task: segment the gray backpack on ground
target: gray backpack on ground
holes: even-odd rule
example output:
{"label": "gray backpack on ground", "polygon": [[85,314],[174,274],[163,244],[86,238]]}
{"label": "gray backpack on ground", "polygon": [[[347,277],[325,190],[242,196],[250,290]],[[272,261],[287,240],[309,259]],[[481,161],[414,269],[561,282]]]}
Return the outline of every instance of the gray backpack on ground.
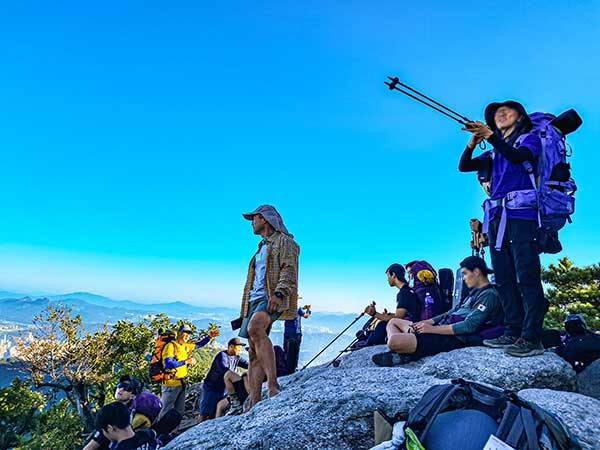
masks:
{"label": "gray backpack on ground", "polygon": [[468,450],[472,448],[482,449],[491,434],[517,450],[581,450],[580,444],[556,416],[536,405],[519,398],[516,393],[499,389],[495,387],[461,379],[456,379],[450,384],[432,386],[423,396],[419,402],[410,412],[404,429],[410,429],[427,450]]}

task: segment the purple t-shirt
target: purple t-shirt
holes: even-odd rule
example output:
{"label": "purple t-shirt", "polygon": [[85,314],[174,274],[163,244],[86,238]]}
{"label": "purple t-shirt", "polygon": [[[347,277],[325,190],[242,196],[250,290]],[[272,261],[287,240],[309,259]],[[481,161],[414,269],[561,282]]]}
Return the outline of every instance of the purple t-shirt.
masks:
{"label": "purple t-shirt", "polygon": [[[491,190],[491,199],[496,200],[502,199],[510,192],[518,190],[525,190],[533,188],[529,175],[522,163],[513,163],[507,160],[504,156],[494,149],[476,157],[479,159],[492,158]],[[532,134],[528,134],[523,140],[519,148],[526,147],[532,153],[534,160],[531,161],[534,168],[534,173],[537,173],[538,158],[542,149],[542,145],[539,136]],[[507,217],[510,218],[530,220],[537,220],[537,211],[533,209],[513,210],[507,208]],[[492,208],[491,214],[491,218],[501,213],[501,207]]]}

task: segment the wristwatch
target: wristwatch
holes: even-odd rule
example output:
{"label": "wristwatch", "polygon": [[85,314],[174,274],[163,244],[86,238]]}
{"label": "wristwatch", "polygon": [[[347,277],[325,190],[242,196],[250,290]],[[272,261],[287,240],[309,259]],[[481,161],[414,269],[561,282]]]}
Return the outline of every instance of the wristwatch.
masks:
{"label": "wristwatch", "polygon": [[281,300],[283,300],[284,295],[279,291],[276,291],[272,294],[277,297]]}

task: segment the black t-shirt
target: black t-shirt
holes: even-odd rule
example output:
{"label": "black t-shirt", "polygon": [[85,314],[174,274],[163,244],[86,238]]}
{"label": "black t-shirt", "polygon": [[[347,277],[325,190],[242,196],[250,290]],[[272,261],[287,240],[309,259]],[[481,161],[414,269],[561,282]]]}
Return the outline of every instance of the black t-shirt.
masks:
{"label": "black t-shirt", "polygon": [[403,308],[407,310],[407,314],[404,318],[414,321],[420,320],[421,308],[421,303],[418,297],[412,289],[406,284],[398,291],[397,298],[396,308]]}
{"label": "black t-shirt", "polygon": [[145,429],[143,430],[137,431],[133,437],[124,440],[111,447],[111,450],[151,450],[156,448],[156,435],[154,431],[149,429]]}
{"label": "black t-shirt", "polygon": [[102,431],[103,430],[96,430],[93,435],[92,438],[99,446],[99,450],[109,450],[110,448],[110,440],[106,437],[104,435]]}

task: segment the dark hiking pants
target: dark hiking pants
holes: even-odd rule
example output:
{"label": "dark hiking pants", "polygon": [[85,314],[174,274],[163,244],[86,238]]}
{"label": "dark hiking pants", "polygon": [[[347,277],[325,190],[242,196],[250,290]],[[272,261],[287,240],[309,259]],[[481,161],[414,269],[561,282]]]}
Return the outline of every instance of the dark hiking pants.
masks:
{"label": "dark hiking pants", "polygon": [[367,341],[365,346],[369,346],[382,345],[386,343],[387,333],[386,328],[389,321],[380,321],[371,332],[368,336]]}
{"label": "dark hiking pants", "polygon": [[495,245],[499,222],[498,216],[490,222],[489,228],[490,254],[496,282],[504,311],[505,334],[522,338],[534,343],[540,343],[544,316],[548,308],[548,303],[544,296],[541,280],[541,267],[538,250],[537,237],[537,221],[514,219],[507,219],[507,223],[501,250],[497,252]]}
{"label": "dark hiking pants", "polygon": [[284,333],[284,341],[283,345],[286,356],[286,361],[288,369],[290,374],[296,372],[298,364],[300,347],[302,338],[302,334],[292,334]]}

